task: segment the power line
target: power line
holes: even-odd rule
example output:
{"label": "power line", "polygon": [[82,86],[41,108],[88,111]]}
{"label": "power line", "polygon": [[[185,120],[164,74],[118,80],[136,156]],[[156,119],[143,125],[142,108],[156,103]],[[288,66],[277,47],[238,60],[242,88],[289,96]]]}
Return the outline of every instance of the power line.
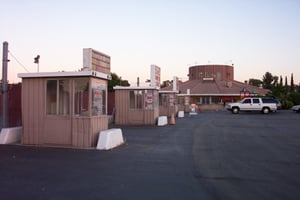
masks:
{"label": "power line", "polygon": [[12,54],[10,50],[8,52],[15,60],[21,67],[23,67],[24,70],[28,72],[30,71],[28,70],[27,70],[25,66]]}

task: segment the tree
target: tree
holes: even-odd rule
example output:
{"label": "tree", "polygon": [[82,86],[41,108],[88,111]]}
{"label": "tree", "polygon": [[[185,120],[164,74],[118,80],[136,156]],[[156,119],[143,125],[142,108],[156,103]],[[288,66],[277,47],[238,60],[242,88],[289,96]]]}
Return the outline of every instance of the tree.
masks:
{"label": "tree", "polygon": [[290,91],[293,92],[295,91],[295,89],[293,77],[293,72],[291,75]]}
{"label": "tree", "polygon": [[279,83],[282,87],[283,85],[283,80],[281,74],[280,77],[280,83]]}
{"label": "tree", "polygon": [[160,87],[162,88],[167,87],[172,85],[173,81],[168,80],[164,80],[166,81],[163,81]]}
{"label": "tree", "polygon": [[278,76],[273,76],[273,86],[279,85],[278,84],[278,78],[279,80]]}
{"label": "tree", "polygon": [[118,85],[123,86],[130,86],[129,82],[127,81],[129,80],[122,80],[121,77],[120,77],[115,73],[112,72],[111,75],[111,80],[108,81],[108,90],[109,92],[113,92],[113,90],[114,92],[113,87]]}
{"label": "tree", "polygon": [[256,79],[252,78],[250,79],[249,80],[249,84],[255,86],[260,87],[262,83],[263,82],[259,79]]}
{"label": "tree", "polygon": [[294,93],[290,93],[288,99],[289,97],[290,102],[291,100],[294,105],[299,104],[300,104],[300,93],[298,92],[292,92]]}
{"label": "tree", "polygon": [[270,72],[266,72],[264,76],[263,77],[262,81],[263,85],[263,88],[268,89],[272,89],[272,85],[273,87],[272,82],[274,81],[274,77],[273,76]]}

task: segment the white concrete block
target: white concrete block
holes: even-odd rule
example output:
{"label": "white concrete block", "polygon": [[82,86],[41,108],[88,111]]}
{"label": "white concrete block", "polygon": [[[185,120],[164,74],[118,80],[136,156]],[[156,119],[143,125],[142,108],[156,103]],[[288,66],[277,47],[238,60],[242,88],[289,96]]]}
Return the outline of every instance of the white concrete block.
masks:
{"label": "white concrete block", "polygon": [[119,146],[124,143],[123,135],[122,134],[122,130],[118,128],[113,128],[115,129],[111,129],[105,130],[100,132],[99,135],[98,141],[96,149],[101,150],[108,150],[116,147]]}
{"label": "white concrete block", "polygon": [[189,112],[189,116],[197,115],[199,113],[195,112]]}
{"label": "white concrete block", "polygon": [[184,116],[184,111],[178,111],[178,118],[183,118]]}
{"label": "white concrete block", "polygon": [[158,126],[164,126],[168,124],[167,116],[159,116],[158,119]]}
{"label": "white concrete block", "polygon": [[21,141],[22,127],[13,127],[9,128],[2,128],[0,135],[0,144],[10,144],[17,143]]}

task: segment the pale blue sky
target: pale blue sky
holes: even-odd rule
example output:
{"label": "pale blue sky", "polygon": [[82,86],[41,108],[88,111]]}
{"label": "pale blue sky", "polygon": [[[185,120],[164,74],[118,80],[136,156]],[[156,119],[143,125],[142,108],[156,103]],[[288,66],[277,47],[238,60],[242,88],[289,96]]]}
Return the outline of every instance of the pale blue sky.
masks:
{"label": "pale blue sky", "polygon": [[[293,72],[295,83],[300,83],[300,0],[197,0],[175,0],[171,1],[155,0],[130,0],[126,1],[112,0],[54,0],[50,1],[18,0],[0,1],[1,5],[0,20],[0,38],[1,44],[5,41],[9,41],[9,51],[31,72],[36,72],[37,68],[32,59],[40,53],[40,71],[76,71],[82,67],[82,48],[92,48],[111,56],[111,70],[129,81],[133,84],[138,76],[142,82],[150,77],[150,65],[155,64],[161,67],[161,80],[171,80],[175,75],[183,79],[187,79],[189,65],[202,64],[234,64],[235,80],[242,81],[252,78],[261,79],[265,72],[269,71],[274,75],[290,77]],[[9,64],[9,82],[18,82],[17,74],[26,72],[9,54],[11,62]]]}

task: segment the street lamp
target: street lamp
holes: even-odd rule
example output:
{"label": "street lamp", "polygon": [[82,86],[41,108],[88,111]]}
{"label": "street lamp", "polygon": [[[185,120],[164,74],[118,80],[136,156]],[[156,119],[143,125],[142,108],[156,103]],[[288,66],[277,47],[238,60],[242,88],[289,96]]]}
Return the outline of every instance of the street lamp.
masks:
{"label": "street lamp", "polygon": [[34,63],[38,64],[37,65],[37,72],[39,72],[39,61],[40,55],[37,55],[34,59]]}

